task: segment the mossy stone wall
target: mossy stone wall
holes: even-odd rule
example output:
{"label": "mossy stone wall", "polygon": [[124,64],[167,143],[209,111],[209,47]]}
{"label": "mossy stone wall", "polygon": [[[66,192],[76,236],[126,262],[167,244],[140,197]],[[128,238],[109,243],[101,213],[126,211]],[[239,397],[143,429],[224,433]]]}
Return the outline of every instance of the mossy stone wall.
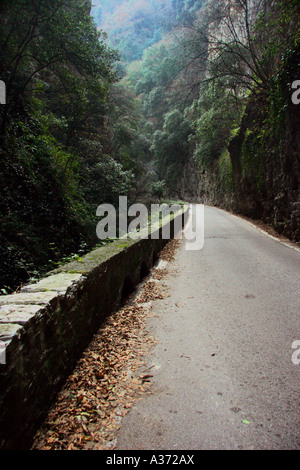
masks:
{"label": "mossy stone wall", "polygon": [[[0,364],[0,450],[28,449],[35,433],[64,382],[73,369],[79,357],[107,316],[117,309],[125,295],[140,282],[141,278],[152,266],[159,252],[169,240],[162,240],[160,228],[159,239],[119,240],[105,247],[95,250],[83,257],[81,261],[74,261],[52,272],[38,283],[26,286],[17,294],[0,297],[0,357],[5,357],[5,364]],[[180,213],[171,222],[171,238],[174,238],[174,229],[177,225],[178,217],[182,228],[185,219]]]}

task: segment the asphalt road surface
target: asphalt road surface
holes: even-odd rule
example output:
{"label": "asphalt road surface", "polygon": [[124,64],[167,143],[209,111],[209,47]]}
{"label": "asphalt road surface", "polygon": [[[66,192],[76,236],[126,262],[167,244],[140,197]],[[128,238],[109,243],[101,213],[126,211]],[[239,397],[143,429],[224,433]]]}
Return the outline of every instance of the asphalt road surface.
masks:
{"label": "asphalt road surface", "polygon": [[127,416],[123,418],[118,438],[117,450],[279,449],[300,449],[300,392],[300,355],[292,346],[295,341],[300,340],[300,304],[299,300],[300,252],[272,238],[244,220],[212,207],[205,207],[204,245],[201,250],[188,251],[183,239],[168,273],[162,281],[170,287],[170,297],[154,302],[153,309],[157,315],[149,319],[148,330],[159,342],[146,359],[152,375],[152,393],[138,401]]}

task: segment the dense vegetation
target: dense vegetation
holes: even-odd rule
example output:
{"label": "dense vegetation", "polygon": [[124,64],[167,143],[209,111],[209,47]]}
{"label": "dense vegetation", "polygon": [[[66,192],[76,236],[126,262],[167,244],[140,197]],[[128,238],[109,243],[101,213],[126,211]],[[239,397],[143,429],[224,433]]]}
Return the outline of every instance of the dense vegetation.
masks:
{"label": "dense vegetation", "polygon": [[[261,218],[289,237],[299,240],[299,142],[296,135],[299,122],[297,107],[291,102],[292,84],[299,76],[299,2],[284,0],[208,0],[204,2],[190,2],[186,1],[166,2],[171,9],[168,28],[163,30],[162,39],[149,47],[144,47],[142,59],[126,62],[126,75],[123,80],[127,88],[131,87],[142,102],[144,115],[152,129],[152,150],[157,174],[161,187],[165,187],[170,196],[189,199],[193,198],[231,209],[254,218]],[[114,43],[118,46],[119,37],[113,33]],[[122,7],[134,2],[123,1]]]}
{"label": "dense vegetation", "polygon": [[191,16],[201,5],[203,0],[117,0],[113,1],[109,0],[94,0],[92,13],[99,27],[103,28],[108,34],[108,38],[112,45],[116,46],[120,52],[122,60],[126,63],[141,59],[143,54],[144,50],[161,40],[168,30],[172,30],[174,23],[184,16]]}
{"label": "dense vegetation", "polygon": [[119,194],[133,195],[138,189],[134,179],[139,173],[142,160],[147,158],[147,144],[138,135],[137,129],[142,126],[142,119],[135,98],[117,82],[116,62],[119,54],[107,46],[104,36],[98,32],[90,13],[90,5],[78,0],[16,0],[12,2],[6,0],[1,3],[1,18],[0,41],[1,49],[0,72],[1,79],[6,83],[7,105],[0,107],[1,145],[0,254],[1,258],[0,281],[2,292],[8,292],[10,287],[37,275],[45,269],[53,268],[63,257],[79,254],[96,244],[95,217],[97,206],[103,202],[115,202]]}
{"label": "dense vegetation", "polygon": [[117,203],[119,195],[127,195],[131,201],[144,201],[156,198],[194,199],[219,205],[268,221],[288,236],[299,239],[299,192],[299,145],[295,140],[299,120],[297,111],[290,99],[292,81],[299,79],[299,6],[297,0],[256,0],[252,9],[248,0],[94,0],[91,14],[91,2],[87,0],[2,0],[0,7],[0,77],[7,85],[7,104],[0,106],[1,145],[0,252],[2,261],[0,269],[0,288],[4,293],[72,256],[77,256],[99,243],[95,234],[97,206],[103,202]]}

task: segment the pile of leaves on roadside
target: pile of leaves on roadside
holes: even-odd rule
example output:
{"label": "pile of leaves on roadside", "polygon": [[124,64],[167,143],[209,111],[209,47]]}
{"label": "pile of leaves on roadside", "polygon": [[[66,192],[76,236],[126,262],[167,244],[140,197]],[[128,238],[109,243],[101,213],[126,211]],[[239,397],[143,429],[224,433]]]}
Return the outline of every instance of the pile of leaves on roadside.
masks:
{"label": "pile of leaves on roadside", "polygon": [[145,373],[139,376],[136,371],[143,366],[143,357],[155,342],[153,338],[148,337],[144,327],[146,313],[141,305],[134,304],[123,308],[111,316],[95,336],[77,364],[75,370],[68,379],[55,404],[50,411],[44,424],[37,434],[32,448],[39,450],[67,450],[88,448],[101,449],[111,448],[116,432],[119,428],[119,421],[129,410],[133,402],[141,393],[145,393],[151,383],[145,379]]}
{"label": "pile of leaves on roadside", "polygon": [[180,239],[174,239],[167,243],[167,244],[161,252],[159,256],[160,259],[168,262],[172,262],[174,260],[176,252],[180,245]]}
{"label": "pile of leaves on roadside", "polygon": [[139,302],[145,303],[160,299],[162,299],[168,296],[167,288],[166,287],[159,284],[155,278],[154,280],[150,280],[145,283],[143,287],[143,291],[140,295],[139,298]]}
{"label": "pile of leaves on roadside", "polygon": [[[37,433],[31,450],[103,450],[115,448],[117,435],[122,417],[126,415],[135,401],[150,390],[151,384],[151,374],[146,370],[145,357],[157,341],[149,335],[146,329],[146,321],[150,311],[148,302],[166,296],[166,291],[160,283],[146,280],[139,295],[128,300],[125,306],[110,316],[97,333],[77,364],[75,369],[60,392],[43,425]],[[174,245],[170,247],[171,241],[165,248],[161,255],[169,258],[174,255]],[[160,269],[160,277],[164,273]]]}

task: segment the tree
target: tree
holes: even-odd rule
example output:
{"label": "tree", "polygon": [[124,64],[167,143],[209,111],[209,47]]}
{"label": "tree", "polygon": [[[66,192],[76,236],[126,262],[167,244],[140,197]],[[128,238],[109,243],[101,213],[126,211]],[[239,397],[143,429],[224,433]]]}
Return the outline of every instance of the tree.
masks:
{"label": "tree", "polygon": [[166,180],[169,189],[174,191],[180,181],[180,178],[185,165],[188,163],[190,155],[190,146],[188,140],[191,131],[189,123],[182,113],[177,108],[164,115],[164,123],[162,131],[158,130],[155,131],[153,137],[153,143],[152,147],[158,170],[158,176],[160,180]]}
{"label": "tree", "polygon": [[115,66],[118,54],[107,45],[104,33],[98,32],[95,24],[89,13],[89,2],[82,0],[16,0],[12,2],[3,0],[1,4],[0,51],[0,73],[7,86],[7,106],[0,106],[1,142],[0,155],[1,159],[0,176],[1,186],[0,209],[1,226],[0,235],[0,253],[3,261],[0,271],[0,289],[4,284],[16,287],[33,274],[53,268],[60,258],[81,249],[83,245],[90,248],[97,242],[94,224],[96,206],[107,199],[115,202],[117,192],[130,193],[133,186],[134,157],[126,162],[127,168],[113,158],[111,132],[116,123],[109,121],[109,99],[112,85],[117,81]]}
{"label": "tree", "polygon": [[206,81],[222,78],[228,80],[228,86],[234,85],[240,92],[257,89],[267,93],[272,82],[272,78],[276,72],[282,56],[291,45],[298,39],[299,9],[297,1],[277,0],[209,0],[206,5],[200,18],[192,23],[183,23],[183,29],[186,33],[181,43],[186,52],[187,59],[184,66],[186,70],[194,70],[194,82],[191,86],[197,86]]}
{"label": "tree", "polygon": [[[90,101],[88,94],[95,93],[98,97],[97,103],[104,99],[109,85],[114,79],[113,64],[118,56],[109,49],[97,31],[93,22],[86,10],[85,4],[77,0],[54,0],[50,2],[43,0],[18,0],[11,2],[5,1],[2,7],[0,42],[1,48],[0,73],[7,86],[7,104],[2,113],[2,133],[4,132],[9,115],[26,103],[39,78],[51,86],[49,95],[52,100],[54,94],[61,93],[65,101],[74,108],[75,100],[77,105],[82,105],[77,115],[70,117],[70,121],[78,120],[78,114],[82,114],[81,120],[86,121],[82,113]],[[58,98],[56,102],[61,102]]]}
{"label": "tree", "polygon": [[194,103],[192,107],[191,120],[191,125],[194,130],[194,134],[190,139],[194,146],[194,159],[202,170],[211,168],[214,162],[217,161],[228,144],[233,132],[235,128],[238,128],[244,108],[236,99],[232,91],[228,90],[222,78],[208,84],[204,84],[201,89],[199,98]]}

